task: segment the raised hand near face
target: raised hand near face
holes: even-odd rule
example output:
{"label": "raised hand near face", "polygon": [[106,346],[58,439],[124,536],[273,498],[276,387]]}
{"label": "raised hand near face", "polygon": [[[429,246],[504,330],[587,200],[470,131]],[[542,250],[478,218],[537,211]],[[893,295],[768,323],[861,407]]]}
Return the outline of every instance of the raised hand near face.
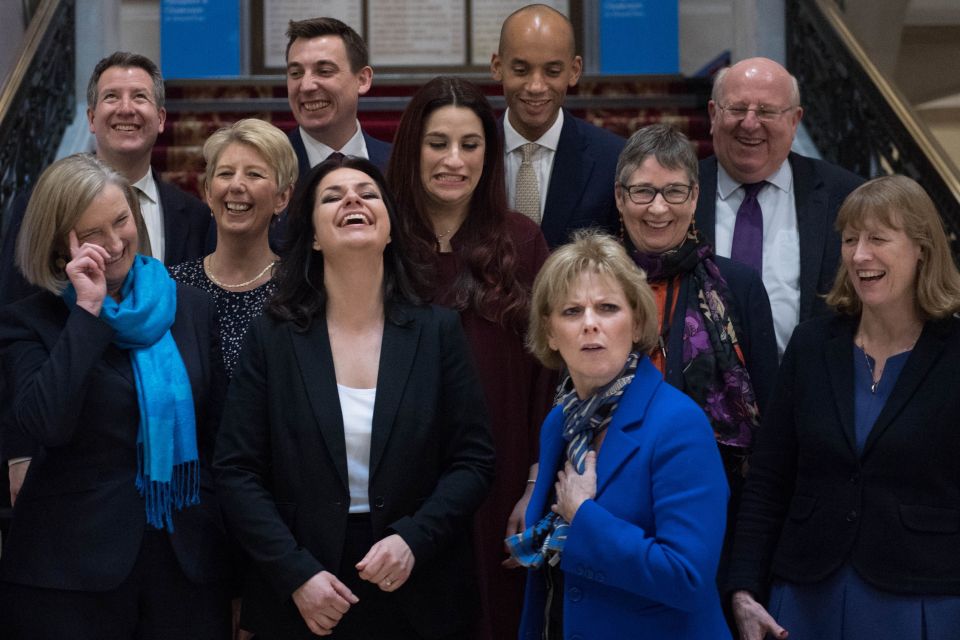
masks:
{"label": "raised hand near face", "polygon": [[77,305],[83,308],[93,315],[98,316],[102,307],[103,301],[107,294],[107,287],[105,269],[109,254],[106,249],[98,245],[86,242],[80,245],[75,231],[71,230],[68,236],[71,259],[65,267],[66,274],[77,294]]}

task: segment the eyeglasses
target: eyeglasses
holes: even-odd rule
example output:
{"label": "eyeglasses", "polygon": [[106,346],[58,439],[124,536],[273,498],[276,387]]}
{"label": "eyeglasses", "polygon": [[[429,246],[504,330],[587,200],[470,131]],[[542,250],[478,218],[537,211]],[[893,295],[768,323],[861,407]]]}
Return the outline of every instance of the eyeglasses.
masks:
{"label": "eyeglasses", "polygon": [[778,109],[762,106],[754,108],[750,108],[739,106],[726,106],[718,105],[718,107],[730,121],[743,121],[749,112],[753,111],[757,119],[763,122],[774,122],[780,119],[782,115],[798,107],[790,106],[782,109]]}
{"label": "eyeglasses", "polygon": [[658,193],[662,195],[664,200],[668,203],[676,205],[681,204],[687,201],[692,193],[693,185],[679,184],[674,184],[668,185],[660,189],[651,186],[643,185],[629,185],[621,183],[621,187],[627,192],[631,201],[636,204],[640,205],[644,205],[652,203]]}

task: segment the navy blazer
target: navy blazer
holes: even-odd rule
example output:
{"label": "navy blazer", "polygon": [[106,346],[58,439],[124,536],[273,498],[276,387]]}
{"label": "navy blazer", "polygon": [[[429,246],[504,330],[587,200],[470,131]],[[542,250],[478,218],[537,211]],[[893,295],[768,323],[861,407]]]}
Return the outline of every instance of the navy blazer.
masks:
{"label": "navy blazer", "polygon": [[626,142],[623,138],[574,116],[564,109],[564,120],[552,168],[548,191],[541,222],[541,230],[551,249],[569,242],[571,232],[579,228],[597,227],[615,236],[620,228],[615,199],[616,163]]}
{"label": "navy blazer", "polygon": [[[184,192],[174,185],[161,181],[159,173],[152,169],[158,192],[158,196],[163,216],[165,243],[164,265],[171,266],[202,257],[207,253],[208,230],[214,226],[209,208],[195,197]],[[19,197],[14,202],[0,252],[0,306],[24,298],[41,290],[26,282],[15,264],[15,244],[32,191]]]}
{"label": "navy blazer", "polygon": [[[833,226],[840,206],[849,193],[864,182],[863,178],[838,166],[791,152],[788,157],[793,172],[795,204],[800,245],[800,295],[799,322],[828,313],[829,309],[822,298],[831,288],[838,268],[840,253],[840,236]],[[711,156],[699,162],[700,193],[694,218],[706,241],[715,246],[717,182],[717,156]]]}
{"label": "navy blazer", "polygon": [[[232,379],[216,452],[217,485],[232,532],[253,562],[244,593],[243,627],[270,637],[313,638],[292,600],[292,593],[320,570],[339,574],[350,503],[345,440],[333,360],[324,316],[316,318],[306,333],[265,313],[251,324],[242,354]],[[396,592],[397,604],[423,637],[447,637],[471,619],[476,602],[470,541],[470,518],[486,495],[493,476],[493,447],[482,393],[458,315],[449,309],[399,305],[391,309],[384,327],[372,427],[369,480],[370,517],[375,540],[397,532],[414,552],[415,564],[409,581]]]}
{"label": "navy blazer", "polygon": [[[730,637],[721,609],[715,579],[725,528],[728,487],[712,430],[703,412],[689,397],[663,381],[661,374],[644,355],[612,418],[598,455],[596,498],[583,502],[571,523],[559,567],[564,573],[563,596],[563,629],[565,638],[629,638],[637,640],[718,640]],[[561,407],[554,407],[541,429],[540,461],[536,484],[525,515],[529,527],[550,511],[556,477],[565,460],[564,418]],[[528,572],[520,640],[540,640],[543,631],[546,593],[544,577],[539,569]]]}
{"label": "navy blazer", "polygon": [[[713,256],[721,275],[726,281],[730,298],[724,301],[731,314],[761,414],[771,393],[778,366],[778,353],[769,299],[759,274],[751,268],[719,256]],[[685,313],[675,313],[670,326],[665,375],[666,381],[679,389],[684,390],[682,355]],[[678,293],[678,301],[686,300],[689,278],[683,278]],[[679,304],[677,310],[683,309]]]}
{"label": "navy blazer", "polygon": [[[372,137],[362,132],[370,161],[383,173],[385,173],[392,148],[391,144]],[[302,179],[312,168],[307,154],[299,125],[287,134],[298,160],[299,178]]]}
{"label": "navy blazer", "polygon": [[[135,486],[139,408],[129,354],[113,345],[114,330],[104,321],[75,306],[71,311],[61,298],[45,291],[0,309],[0,351],[11,388],[13,425],[45,449],[32,461],[15,506],[12,526],[0,562],[1,580],[38,587],[82,591],[103,591],[115,588],[128,576],[138,555],[146,526],[144,501]],[[200,468],[200,504],[174,513],[175,532],[169,536],[176,556],[187,578],[197,583],[225,580],[229,575],[228,547],[210,473],[213,446],[226,386],[216,328],[214,304],[204,292],[178,285],[175,323],[171,329],[189,375],[195,407]]]}
{"label": "navy blazer", "polygon": [[762,597],[771,577],[798,583],[817,583],[848,562],[861,577],[876,588],[893,593],[960,596],[960,479],[956,467],[960,456],[960,393],[960,321],[955,317],[927,322],[860,454],[856,450],[854,424],[854,338],[858,320],[848,317],[823,317],[798,326],[783,357],[774,395],[764,418],[741,503],[727,588],[746,589]]}

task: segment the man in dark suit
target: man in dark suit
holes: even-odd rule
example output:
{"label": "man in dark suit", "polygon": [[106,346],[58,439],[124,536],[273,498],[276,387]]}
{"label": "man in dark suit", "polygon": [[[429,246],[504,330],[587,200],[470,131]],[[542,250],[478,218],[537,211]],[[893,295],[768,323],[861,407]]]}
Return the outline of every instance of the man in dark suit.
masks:
{"label": "man in dark suit", "polygon": [[373,72],[368,62],[368,50],[365,42],[350,26],[334,18],[321,17],[298,21],[290,21],[287,33],[289,39],[286,52],[288,101],[292,112],[299,126],[288,134],[298,158],[301,177],[334,152],[368,158],[383,172],[388,161],[391,145],[371,137],[363,131],[357,118],[359,97],[367,93],[372,84]]}
{"label": "man in dark suit", "polygon": [[[158,173],[150,168],[151,152],[158,136],[163,131],[165,120],[163,79],[157,66],[145,56],[124,52],[116,52],[98,62],[91,75],[87,89],[87,114],[90,132],[96,137],[96,156],[131,182],[137,194],[148,233],[151,254],[169,266],[201,257],[206,253],[210,213],[203,203],[172,185],[161,181]],[[0,307],[40,290],[25,281],[15,265],[15,243],[29,199],[27,194],[15,202],[0,254]],[[6,432],[3,444],[2,458],[10,461],[10,495],[13,502],[26,474],[33,444]]]}
{"label": "man in dark suit", "polygon": [[568,241],[570,232],[583,227],[599,227],[616,234],[620,228],[613,187],[617,160],[625,140],[572,115],[562,107],[567,90],[577,84],[582,70],[582,58],[576,54],[573,28],[567,17],[546,5],[529,5],[514,12],[503,22],[498,51],[492,55],[491,68],[494,79],[501,82],[508,107],[503,121],[507,189],[511,206],[538,222],[549,245],[555,247]]}
{"label": "man in dark suit", "polygon": [[[779,351],[781,355],[797,323],[827,311],[820,295],[830,290],[839,262],[839,236],[833,227],[836,214],[845,197],[864,181],[859,176],[823,161],[805,157],[790,151],[803,112],[796,79],[779,64],[766,58],[751,58],[718,73],[709,107],[715,155],[700,162],[701,193],[695,216],[698,227],[720,256],[729,257],[758,269],[770,298]],[[763,220],[753,237],[756,262],[744,257],[750,254],[749,229],[742,233],[753,211]]]}

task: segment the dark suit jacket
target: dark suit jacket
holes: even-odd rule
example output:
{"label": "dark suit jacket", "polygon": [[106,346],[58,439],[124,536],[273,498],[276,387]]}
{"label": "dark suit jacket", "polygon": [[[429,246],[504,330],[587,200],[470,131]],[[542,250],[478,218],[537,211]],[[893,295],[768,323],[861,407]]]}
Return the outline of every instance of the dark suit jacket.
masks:
{"label": "dark suit jacket", "polygon": [[[799,322],[828,312],[828,308],[820,296],[827,293],[832,286],[839,262],[840,250],[840,238],[834,227],[837,212],[846,196],[865,181],[861,177],[835,165],[790,152],[788,159],[793,172],[795,203],[800,244],[800,295]],[[717,181],[717,157],[711,156],[699,162],[700,194],[695,214],[697,226],[710,244],[715,244]]]}
{"label": "dark suit jacket", "polygon": [[[158,196],[164,219],[165,249],[164,265],[171,266],[202,257],[207,253],[206,248],[208,229],[213,226],[209,209],[198,199],[184,192],[174,185],[161,181],[159,173],[154,170],[153,175],[157,185]],[[15,265],[15,244],[32,191],[15,199],[0,253],[0,307],[41,290],[26,282]]]}
{"label": "dark suit jacket", "polygon": [[615,201],[616,163],[625,143],[624,139],[604,129],[594,126],[564,110],[564,121],[551,173],[547,196],[541,222],[541,229],[551,249],[568,242],[571,231],[582,228],[598,227],[615,236],[619,230],[619,216]]}
{"label": "dark suit jacket", "polygon": [[[135,487],[139,409],[129,354],[113,345],[114,331],[105,322],[77,307],[70,311],[61,298],[44,291],[0,310],[0,347],[7,379],[12,382],[13,422],[25,434],[45,448],[32,462],[15,506],[13,523],[0,563],[0,579],[37,587],[100,592],[116,588],[130,573],[138,554],[146,525],[144,501]],[[175,531],[170,537],[177,558],[186,576],[195,583],[225,580],[230,569],[223,526],[213,488],[210,462],[224,394],[224,378],[215,322],[216,308],[208,296],[195,289],[177,286],[177,316],[171,330],[189,374],[195,406],[200,462],[201,504],[173,514]]]}
{"label": "dark suit jacket", "polygon": [[[317,572],[339,573],[350,501],[342,417],[325,319],[319,316],[307,332],[296,332],[292,325],[265,314],[251,324],[243,353],[232,379],[215,461],[218,489],[232,531],[254,564],[245,589],[243,627],[273,637],[312,638],[290,595]],[[469,535],[470,518],[486,494],[493,474],[493,452],[481,388],[471,363],[469,349],[456,312],[438,307],[399,306],[390,313],[401,320],[385,322],[373,420],[370,460],[369,499],[374,540],[397,532],[411,548],[416,561],[410,580],[396,592],[397,601],[413,626],[425,637],[441,637],[458,631],[470,618],[475,599]]]}
{"label": "dark suit jacket", "polygon": [[[761,413],[771,393],[778,365],[778,353],[769,300],[761,279],[755,270],[726,258],[714,256],[719,272],[726,281],[731,299],[725,300],[734,320],[734,324]],[[684,324],[685,313],[674,313],[670,328],[665,377],[666,381],[679,389],[684,389],[682,364]],[[683,278],[678,294],[677,301],[686,300],[689,278]],[[677,310],[683,309],[679,304]]]}
{"label": "dark suit jacket", "polygon": [[[392,146],[390,143],[384,142],[370,136],[363,132],[365,142],[370,161],[382,172],[386,171]],[[299,177],[303,178],[309,172],[311,168],[299,126],[287,133],[298,159]]]}
{"label": "dark suit jacket", "polygon": [[820,582],[844,563],[850,563],[865,580],[879,589],[896,593],[960,595],[960,477],[957,472],[960,446],[957,417],[960,413],[960,321],[956,318],[927,322],[860,454],[856,452],[854,430],[854,319],[825,317],[798,326],[785,353],[773,398],[765,416],[742,500],[728,587],[763,594],[769,576],[800,583]]}

